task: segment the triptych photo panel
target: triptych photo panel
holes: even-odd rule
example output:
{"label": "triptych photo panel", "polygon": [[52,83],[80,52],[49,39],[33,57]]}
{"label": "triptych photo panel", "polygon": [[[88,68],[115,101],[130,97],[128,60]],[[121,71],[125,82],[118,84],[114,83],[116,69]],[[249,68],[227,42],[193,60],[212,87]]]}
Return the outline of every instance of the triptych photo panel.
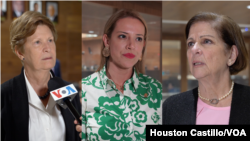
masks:
{"label": "triptych photo panel", "polygon": [[244,1],[85,1],[11,1],[1,0],[1,11],[1,140],[6,141],[26,140],[30,141],[138,141],[160,139],[164,140],[171,136],[187,137],[200,136],[204,137],[231,136],[247,138],[250,134],[250,103],[249,53],[250,41],[250,1]]}

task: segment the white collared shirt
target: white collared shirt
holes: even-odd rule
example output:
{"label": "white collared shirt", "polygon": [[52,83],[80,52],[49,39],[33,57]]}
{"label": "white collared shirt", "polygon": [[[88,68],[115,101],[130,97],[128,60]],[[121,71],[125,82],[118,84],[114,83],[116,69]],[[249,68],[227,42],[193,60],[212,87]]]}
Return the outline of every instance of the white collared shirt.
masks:
{"label": "white collared shirt", "polygon": [[45,107],[26,77],[25,71],[24,69],[24,73],[26,84],[28,97],[29,105],[29,141],[65,141],[65,130],[66,132],[64,120],[61,113],[59,106],[56,103],[50,95],[50,97],[47,106]]}

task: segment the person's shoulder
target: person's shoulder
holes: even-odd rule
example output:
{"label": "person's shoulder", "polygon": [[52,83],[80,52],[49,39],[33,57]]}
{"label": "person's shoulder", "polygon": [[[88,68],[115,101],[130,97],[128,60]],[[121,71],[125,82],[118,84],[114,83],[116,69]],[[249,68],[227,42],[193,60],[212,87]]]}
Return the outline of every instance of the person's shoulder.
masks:
{"label": "person's shoulder", "polygon": [[85,89],[87,92],[87,89],[93,90],[93,88],[98,89],[103,89],[102,83],[100,82],[102,82],[101,79],[102,81],[101,77],[102,77],[99,72],[94,72],[94,73],[82,79],[82,89]]}
{"label": "person's shoulder", "polygon": [[140,73],[139,76],[139,81],[143,83],[147,83],[150,85],[148,86],[153,86],[153,85],[161,89],[162,89],[162,84],[156,79],[144,74]]}
{"label": "person's shoulder", "polygon": [[11,79],[7,81],[2,84],[1,85],[1,94],[4,94],[8,91],[12,89],[13,85],[12,85],[14,78]]}
{"label": "person's shoulder", "polygon": [[17,76],[16,76],[5,82],[1,84],[1,94],[3,94],[10,90],[14,89],[14,86],[15,82],[19,81],[20,77],[20,75],[19,75]]}
{"label": "person's shoulder", "polygon": [[164,101],[163,105],[181,104],[187,102],[192,98],[193,98],[193,95],[194,91],[198,88],[194,88],[194,89],[188,91],[173,95],[168,98]]}
{"label": "person's shoulder", "polygon": [[197,91],[199,90],[197,88],[171,96],[165,100],[162,106],[163,112],[163,124],[172,124],[170,125],[177,124],[192,124],[192,121],[189,119],[193,119],[195,114],[195,103],[197,103],[196,100],[198,96]]}
{"label": "person's shoulder", "polygon": [[82,82],[84,85],[85,82],[89,82],[91,80],[95,79],[95,80],[99,79],[99,72],[94,72],[94,73],[84,78],[82,78]]}
{"label": "person's shoulder", "polygon": [[246,98],[250,99],[250,86],[243,85],[241,84],[235,83],[234,86],[233,92],[238,93],[242,96],[244,96]]}
{"label": "person's shoulder", "polygon": [[236,83],[234,83],[235,87],[234,85],[234,89],[239,89],[243,90],[250,91],[250,86],[240,84]]}

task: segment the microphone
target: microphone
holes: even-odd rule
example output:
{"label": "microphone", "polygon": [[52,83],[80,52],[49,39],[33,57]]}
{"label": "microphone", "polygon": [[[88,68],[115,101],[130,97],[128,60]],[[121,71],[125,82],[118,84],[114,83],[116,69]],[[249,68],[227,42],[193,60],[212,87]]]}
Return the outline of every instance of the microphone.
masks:
{"label": "microphone", "polygon": [[78,93],[78,92],[74,86],[73,84],[72,84],[65,86],[65,84],[63,80],[61,78],[57,77],[54,77],[50,79],[48,83],[48,88],[53,99],[56,103],[65,109],[68,107],[68,108],[71,113],[75,118],[78,122],[80,124],[81,124],[80,115],[71,102]]}

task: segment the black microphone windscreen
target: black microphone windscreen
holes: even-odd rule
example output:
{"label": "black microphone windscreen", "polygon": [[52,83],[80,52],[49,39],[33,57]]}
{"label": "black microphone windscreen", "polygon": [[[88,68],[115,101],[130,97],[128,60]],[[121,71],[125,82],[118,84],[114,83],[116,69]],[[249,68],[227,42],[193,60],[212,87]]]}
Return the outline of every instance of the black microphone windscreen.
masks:
{"label": "black microphone windscreen", "polygon": [[65,86],[66,85],[63,80],[59,77],[54,77],[50,79],[48,83],[48,87],[49,91],[54,91],[52,90],[58,89]]}

